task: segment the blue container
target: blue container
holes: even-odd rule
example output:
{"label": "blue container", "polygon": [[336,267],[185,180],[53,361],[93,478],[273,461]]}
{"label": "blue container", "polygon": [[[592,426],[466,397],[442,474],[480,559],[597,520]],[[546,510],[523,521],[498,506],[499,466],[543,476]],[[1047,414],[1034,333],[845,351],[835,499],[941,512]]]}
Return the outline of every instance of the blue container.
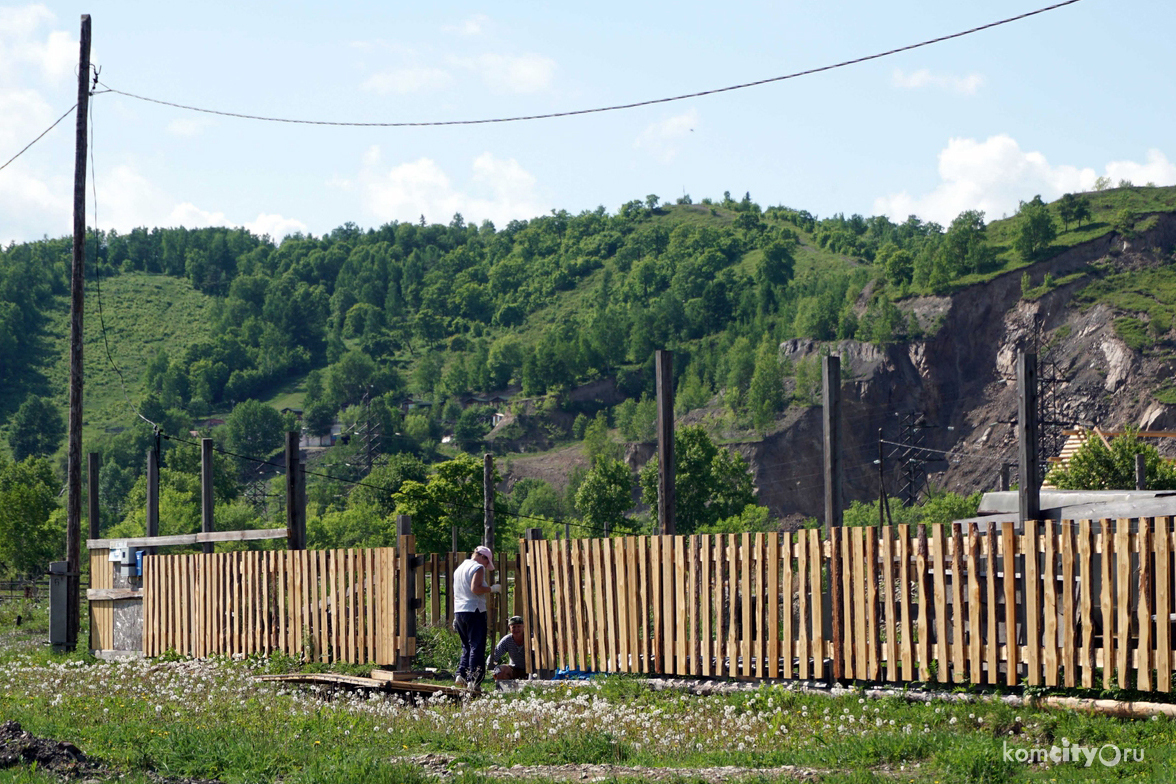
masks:
{"label": "blue container", "polygon": [[142,576],[143,556],[146,551],[143,549],[137,549],[135,555],[135,569],[134,576]]}

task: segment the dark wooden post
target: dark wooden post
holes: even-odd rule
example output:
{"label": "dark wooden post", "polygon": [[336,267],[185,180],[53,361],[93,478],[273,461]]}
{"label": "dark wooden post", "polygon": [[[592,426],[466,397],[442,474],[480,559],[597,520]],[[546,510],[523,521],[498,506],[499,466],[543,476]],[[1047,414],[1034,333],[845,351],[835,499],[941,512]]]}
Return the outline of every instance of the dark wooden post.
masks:
{"label": "dark wooden post", "polygon": [[885,488],[884,479],[884,447],[881,428],[879,428],[878,433],[879,499],[879,531],[884,527]]}
{"label": "dark wooden post", "polygon": [[85,188],[87,172],[87,132],[90,64],[91,20],[87,13],[81,16],[78,82],[78,100],[76,112],[75,159],[71,285],[71,317],[70,372],[67,463],[66,599],[66,650],[76,649],[80,621],[81,460],[82,456],[83,394],[84,368],[83,353],[84,273],[85,251]]}
{"label": "dark wooden post", "polygon": [[417,631],[417,612],[419,604],[416,594],[416,570],[421,567],[421,559],[415,554],[415,538],[411,533],[411,516],[398,514],[396,523],[400,577],[399,589],[401,600],[399,612],[401,627],[401,645],[398,655],[397,669],[404,671],[410,669],[412,658],[415,654],[415,639]]}
{"label": "dark wooden post", "polygon": [[451,525],[451,553],[458,553],[458,525]]}
{"label": "dark wooden post", "polygon": [[1020,477],[1019,490],[1019,517],[1022,524],[1027,520],[1037,520],[1040,515],[1040,489],[1037,444],[1038,425],[1037,416],[1037,365],[1035,352],[1019,352],[1017,362],[1017,378],[1019,395],[1018,418],[1019,462]]}
{"label": "dark wooden post", "polygon": [[484,495],[484,528],[482,544],[493,551],[495,538],[494,527],[494,487],[493,476],[494,472],[493,457],[487,452],[484,456],[483,485]]}
{"label": "dark wooden post", "polygon": [[1145,456],[1142,454],[1135,454],[1135,464],[1136,490],[1147,490],[1146,467]]}
{"label": "dark wooden post", "polygon": [[294,430],[286,433],[286,506],[287,528],[287,545],[289,550],[304,550],[306,546],[305,496],[302,486],[304,479],[301,471],[299,445],[300,434]]}
{"label": "dark wooden post", "polygon": [[658,528],[661,535],[672,535],[676,534],[675,513],[676,498],[675,489],[674,435],[673,404],[673,354],[667,350],[657,350],[655,358],[657,408],[657,428],[659,467],[658,488]]}
{"label": "dark wooden post", "polygon": [[1007,463],[1002,463],[1000,467],[999,483],[998,488],[1002,492],[1010,490],[1010,465]]}
{"label": "dark wooden post", "polygon": [[841,545],[842,505],[842,492],[840,428],[840,357],[827,355],[823,360],[823,413],[825,496],[825,532],[830,545],[830,592],[831,620],[834,652],[832,674],[833,679],[839,680],[843,677],[842,580]]}
{"label": "dark wooden post", "polygon": [[[159,536],[159,443],[157,438],[154,446],[147,451],[147,493],[146,526],[145,536],[150,537]],[[154,553],[155,547],[150,547],[149,552]]]}
{"label": "dark wooden post", "polygon": [[[213,442],[211,438],[202,438],[201,443],[201,488],[202,510],[202,532],[210,533],[214,531],[213,457]],[[214,549],[212,542],[203,542],[203,553],[212,553]]]}
{"label": "dark wooden post", "polygon": [[100,538],[100,515],[99,494],[100,472],[100,457],[98,453],[92,452],[88,454],[88,482],[87,486],[88,496],[88,516],[89,538],[94,539]]}

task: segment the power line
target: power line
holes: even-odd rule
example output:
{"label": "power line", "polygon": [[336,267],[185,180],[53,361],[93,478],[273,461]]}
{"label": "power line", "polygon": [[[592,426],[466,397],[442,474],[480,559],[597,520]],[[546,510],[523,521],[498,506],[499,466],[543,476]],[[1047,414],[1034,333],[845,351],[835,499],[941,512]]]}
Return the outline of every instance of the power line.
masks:
{"label": "power line", "polygon": [[48,133],[77,108],[76,103],[44,131],[2,165],[0,166],[1,171],[18,158]]}
{"label": "power line", "polygon": [[1065,0],[1058,3],[1032,11],[969,29],[882,52],[788,74],[724,87],[661,98],[595,108],[509,117],[466,120],[382,122],[356,122],[305,120],[236,113],[192,106],[129,93],[99,82],[109,92],[144,101],[186,110],[234,118],[294,124],[355,127],[429,127],[492,124],[558,118],[616,111],[666,103],[707,96],[808,76],[886,57],[969,35],[1021,20],[1079,2],[1081,0]]}

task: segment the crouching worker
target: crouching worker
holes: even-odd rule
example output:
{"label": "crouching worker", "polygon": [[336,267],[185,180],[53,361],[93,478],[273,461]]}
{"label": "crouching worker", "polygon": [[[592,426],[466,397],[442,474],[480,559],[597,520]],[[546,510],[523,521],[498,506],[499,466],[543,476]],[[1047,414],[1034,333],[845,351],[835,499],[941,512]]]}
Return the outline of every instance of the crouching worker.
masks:
{"label": "crouching worker", "polygon": [[[502,637],[493,650],[486,663],[486,667],[488,671],[493,667],[493,676],[495,681],[522,679],[527,677],[524,662],[524,652],[523,619],[519,616],[514,616],[509,619],[510,632]],[[499,664],[504,656],[509,656],[509,664]]]}

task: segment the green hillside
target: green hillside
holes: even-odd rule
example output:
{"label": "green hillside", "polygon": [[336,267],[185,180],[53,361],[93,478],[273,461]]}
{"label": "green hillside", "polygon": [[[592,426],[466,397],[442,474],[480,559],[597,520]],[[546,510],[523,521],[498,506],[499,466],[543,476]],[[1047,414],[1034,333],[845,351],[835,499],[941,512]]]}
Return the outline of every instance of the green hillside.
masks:
{"label": "green hillside", "polygon": [[[90,441],[113,427],[125,426],[132,407],[144,391],[143,377],[150,359],[160,350],[179,357],[191,345],[206,339],[210,336],[209,314],[213,299],[194,290],[187,281],[164,275],[133,271],[100,281],[101,296],[93,282],[87,289],[87,309],[83,323],[85,372],[84,401],[84,439]],[[54,301],[45,330],[55,349],[47,373],[54,393],[53,397],[66,412],[68,405],[70,316],[68,299],[63,297]]]}

